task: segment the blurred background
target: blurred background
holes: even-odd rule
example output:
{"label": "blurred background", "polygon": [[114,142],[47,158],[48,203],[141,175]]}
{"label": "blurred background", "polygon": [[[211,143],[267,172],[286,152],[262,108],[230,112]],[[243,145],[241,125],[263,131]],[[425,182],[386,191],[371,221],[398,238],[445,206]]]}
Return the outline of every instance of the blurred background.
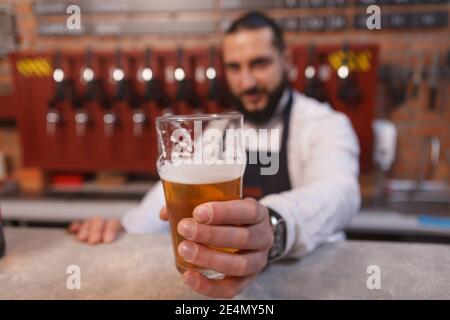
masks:
{"label": "blurred background", "polygon": [[[294,87],[348,115],[357,133],[362,150],[360,179],[363,198],[362,210],[346,230],[349,238],[450,243],[450,82],[450,4],[448,0],[170,0],[161,1],[123,0],[76,1],[18,0],[0,2],[0,207],[5,225],[65,227],[69,221],[93,216],[118,217],[137,204],[157,178],[155,165],[156,143],[154,118],[164,113],[220,112],[230,108],[221,62],[221,34],[230,21],[248,10],[261,10],[277,20],[284,30],[293,58],[289,79]],[[377,4],[381,14],[381,29],[369,29],[367,7]]]}

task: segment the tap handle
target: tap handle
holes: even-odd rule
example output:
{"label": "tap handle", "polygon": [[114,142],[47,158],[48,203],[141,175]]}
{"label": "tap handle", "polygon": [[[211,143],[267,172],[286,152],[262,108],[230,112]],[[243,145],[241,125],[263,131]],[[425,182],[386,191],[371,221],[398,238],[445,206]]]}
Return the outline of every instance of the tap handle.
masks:
{"label": "tap handle", "polygon": [[52,136],[54,136],[56,132],[56,128],[58,124],[61,120],[61,116],[58,110],[52,108],[47,112],[46,117],[46,127],[47,135]]}
{"label": "tap handle", "polygon": [[107,138],[111,138],[113,136],[114,132],[114,127],[117,121],[117,116],[112,112],[106,112],[103,117],[104,127],[104,133]]}
{"label": "tap handle", "polygon": [[86,127],[88,123],[89,119],[89,117],[86,111],[82,110],[81,110],[77,112],[76,111],[75,118],[76,133],[78,137],[82,137],[85,135]]}
{"label": "tap handle", "polygon": [[133,123],[133,133],[135,137],[139,137],[142,136],[144,126],[147,121],[146,115],[145,115],[143,111],[139,110],[138,110],[134,112],[132,117]]}

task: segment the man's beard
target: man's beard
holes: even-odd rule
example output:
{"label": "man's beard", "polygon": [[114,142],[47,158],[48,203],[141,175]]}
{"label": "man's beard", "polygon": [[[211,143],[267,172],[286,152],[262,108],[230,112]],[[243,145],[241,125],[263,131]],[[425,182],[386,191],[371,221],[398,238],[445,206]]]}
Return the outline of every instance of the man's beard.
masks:
{"label": "man's beard", "polygon": [[[280,83],[272,92],[268,92],[264,89],[256,87],[249,89],[242,93],[238,97],[231,93],[233,103],[236,107],[236,109],[244,115],[244,120],[252,122],[255,124],[260,124],[267,123],[273,116],[279,104],[284,92],[288,87],[288,81],[286,77],[284,77]],[[257,94],[259,93],[268,94],[268,101],[264,108],[260,110],[254,111],[250,111],[246,110],[244,106],[242,101],[242,97],[246,94]]]}

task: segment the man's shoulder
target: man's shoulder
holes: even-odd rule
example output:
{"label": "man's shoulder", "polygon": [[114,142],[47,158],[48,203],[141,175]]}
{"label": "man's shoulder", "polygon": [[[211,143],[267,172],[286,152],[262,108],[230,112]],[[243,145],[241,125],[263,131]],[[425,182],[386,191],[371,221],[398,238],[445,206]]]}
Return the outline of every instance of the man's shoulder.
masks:
{"label": "man's shoulder", "polygon": [[333,138],[336,141],[340,139],[340,141],[345,140],[346,144],[350,143],[352,147],[358,148],[357,137],[350,119],[344,113],[335,110],[327,103],[322,103],[312,98],[306,96],[299,92],[295,92],[294,102],[291,123],[293,125],[299,130],[305,134],[305,137],[310,137],[316,141],[325,137]]}
{"label": "man's shoulder", "polygon": [[313,98],[309,97],[298,91],[294,91],[293,110],[297,116],[299,115],[303,117],[314,117],[312,118],[318,117],[329,116],[340,113],[334,110],[333,110],[329,103],[321,102]]}
{"label": "man's shoulder", "polygon": [[343,113],[339,111],[334,110],[329,103],[324,102],[320,102],[313,98],[307,96],[297,91],[294,91],[294,99],[292,113],[293,120],[297,122],[305,122],[310,123],[328,121],[338,121],[349,122],[348,117]]}

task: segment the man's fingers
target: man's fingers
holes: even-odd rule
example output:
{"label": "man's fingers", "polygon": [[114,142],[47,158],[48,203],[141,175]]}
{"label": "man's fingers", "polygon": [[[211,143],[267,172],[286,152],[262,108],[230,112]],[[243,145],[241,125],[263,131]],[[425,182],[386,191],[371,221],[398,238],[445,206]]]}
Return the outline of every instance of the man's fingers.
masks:
{"label": "man's fingers", "polygon": [[82,223],[78,221],[74,221],[76,222],[72,222],[69,226],[67,230],[69,233],[73,233],[73,234],[77,233],[80,229],[82,225]]}
{"label": "man's fingers", "polygon": [[214,250],[188,240],[184,240],[178,247],[178,253],[188,262],[201,267],[214,270],[221,273],[232,276],[243,276],[258,273],[263,269],[267,262],[267,251],[253,251],[243,254],[235,254]]}
{"label": "man's fingers", "polygon": [[166,206],[163,206],[160,211],[159,215],[161,220],[167,221],[168,219],[168,214]]}
{"label": "man's fingers", "polygon": [[105,222],[101,217],[97,217],[93,219],[92,218],[90,229],[89,227],[89,232],[88,243],[92,244],[96,244],[100,242],[102,239],[103,231],[105,226]]}
{"label": "man's fingers", "polygon": [[255,224],[262,221],[267,215],[267,209],[254,199],[250,198],[247,198],[243,200],[236,200],[220,202],[209,202],[198,206],[194,209],[193,214],[195,220],[201,223],[218,225],[223,224]]}
{"label": "man's fingers", "polygon": [[224,248],[231,248],[251,250],[265,249],[271,247],[273,235],[271,233],[267,234],[267,229],[263,222],[250,226],[214,226],[198,223],[193,218],[186,218],[179,223],[177,228],[179,233],[186,239],[207,245],[211,245],[215,247]]}
{"label": "man's fingers", "polygon": [[77,233],[76,237],[79,241],[83,242],[87,242],[91,244],[97,244],[103,242],[112,242],[116,237],[118,232],[122,230],[123,228],[119,220],[115,219],[109,220],[105,220],[99,216],[95,218],[86,220],[82,223],[80,222],[74,223],[69,227],[69,231]]}
{"label": "man's fingers", "polygon": [[114,220],[109,220],[106,224],[103,234],[103,242],[108,243],[112,242],[116,237],[118,233],[122,230],[122,226],[119,220],[113,219]]}
{"label": "man's fingers", "polygon": [[194,290],[203,295],[215,298],[231,298],[238,294],[254,279],[255,275],[244,277],[226,277],[225,279],[217,280],[212,280],[207,278],[198,272],[191,270],[187,270],[183,275],[184,282],[188,285]]}
{"label": "man's fingers", "polygon": [[90,220],[86,220],[81,226],[78,232],[77,237],[78,240],[83,242],[88,240],[89,235],[89,231],[91,223],[91,221]]}

